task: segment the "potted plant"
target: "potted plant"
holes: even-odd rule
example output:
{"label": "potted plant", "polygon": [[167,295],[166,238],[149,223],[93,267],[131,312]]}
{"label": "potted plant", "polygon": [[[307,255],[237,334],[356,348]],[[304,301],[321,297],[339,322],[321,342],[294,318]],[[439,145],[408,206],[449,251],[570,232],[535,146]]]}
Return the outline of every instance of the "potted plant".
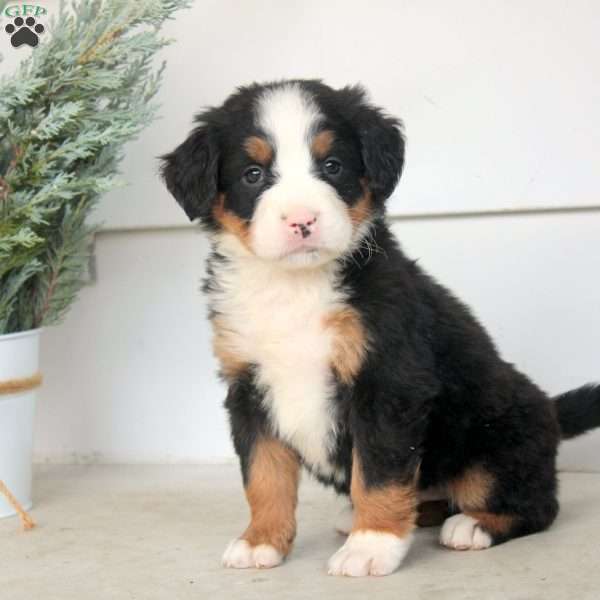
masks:
{"label": "potted plant", "polygon": [[[31,465],[33,421],[36,389],[41,383],[38,360],[39,338],[42,328],[59,323],[82,287],[90,252],[90,239],[96,228],[88,219],[101,195],[114,186],[123,146],[155,118],[157,107],[152,101],[158,89],[164,65],[154,70],[153,56],[169,42],[159,36],[160,27],[175,11],[189,5],[189,0],[94,0],[78,0],[69,8],[62,2],[58,13],[42,26],[43,14],[37,21],[40,41],[13,75],[0,79],[0,493],[0,518],[31,506]],[[6,1],[0,0],[0,13],[6,20]]]}

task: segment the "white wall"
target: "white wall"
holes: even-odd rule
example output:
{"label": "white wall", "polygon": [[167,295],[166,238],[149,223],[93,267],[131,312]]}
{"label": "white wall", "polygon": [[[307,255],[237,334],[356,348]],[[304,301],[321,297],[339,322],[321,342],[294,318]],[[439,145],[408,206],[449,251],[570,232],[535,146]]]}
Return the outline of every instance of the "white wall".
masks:
{"label": "white wall", "polygon": [[[134,233],[103,233],[97,243],[98,283],[85,289],[63,326],[46,331],[42,345],[42,365],[46,380],[40,399],[36,433],[37,460],[64,461],[170,462],[210,460],[232,456],[222,402],[225,393],[215,376],[204,302],[198,288],[207,249],[206,238],[191,229]],[[393,226],[409,253],[469,302],[497,340],[505,357],[519,366],[552,394],[600,378],[600,285],[596,274],[600,272],[600,211],[583,214],[402,221]],[[573,468],[600,470],[600,431],[563,447],[561,465]]]}
{"label": "white wall", "polygon": [[[199,0],[167,26],[165,33],[177,41],[163,53],[169,62],[160,96],[162,117],[129,146],[122,173],[129,186],[106,196],[97,215],[107,229],[97,239],[98,280],[84,290],[64,325],[47,331],[43,341],[43,365],[46,378],[38,410],[36,454],[40,461],[197,461],[232,456],[222,404],[223,391],[214,374],[203,300],[198,291],[207,241],[188,225],[184,215],[156,178],[156,156],[174,147],[189,131],[192,115],[206,105],[217,104],[239,84],[286,77],[320,77],[335,86],[363,82],[376,102],[404,119],[408,140],[407,169],[391,204],[393,214],[445,214],[445,218],[398,221],[394,228],[411,254],[473,306],[494,335],[504,353],[551,393],[600,378],[600,210],[600,3],[596,0],[303,0]],[[570,467],[600,470],[600,432],[564,446],[560,463]],[[27,49],[14,50],[5,35],[0,36],[1,72],[10,72]],[[584,212],[535,213],[542,208],[570,209],[587,206]],[[488,212],[479,218],[452,218],[452,212]],[[498,218],[494,212],[518,209],[534,212]],[[48,0],[44,3],[52,14],[59,2]]]}
{"label": "white wall", "polygon": [[[123,166],[124,178],[131,185],[107,195],[97,215],[110,228],[186,224],[186,219],[156,182],[156,157],[178,144],[190,130],[192,115],[208,105],[220,103],[236,86],[254,81],[293,77],[320,77],[335,86],[361,82],[370,90],[373,100],[404,120],[408,137],[407,168],[403,183],[390,202],[394,212],[406,214],[570,206],[600,206],[598,157],[600,146],[600,6],[599,0],[313,0],[199,0],[166,25],[164,33],[176,42],[163,52],[169,66],[158,99],[163,105],[162,118],[131,144]],[[13,49],[3,31],[0,36],[1,72],[11,72],[30,48]],[[40,0],[51,16],[57,12],[58,0]]]}
{"label": "white wall", "polygon": [[600,91],[600,4],[597,0],[305,0],[301,2],[273,0],[201,0],[167,27],[167,33],[178,41],[164,52],[169,63],[160,97],[164,118],[132,145],[123,169],[136,188],[119,190],[108,197],[99,214],[108,226],[131,227],[185,223],[185,218],[150,174],[156,157],[180,143],[190,129],[192,115],[205,106],[220,103],[236,86],[254,81],[293,77],[320,77],[336,87],[362,81],[376,102],[404,120],[408,137],[407,169],[403,183],[390,202],[395,213],[419,213],[584,205],[599,205]]}

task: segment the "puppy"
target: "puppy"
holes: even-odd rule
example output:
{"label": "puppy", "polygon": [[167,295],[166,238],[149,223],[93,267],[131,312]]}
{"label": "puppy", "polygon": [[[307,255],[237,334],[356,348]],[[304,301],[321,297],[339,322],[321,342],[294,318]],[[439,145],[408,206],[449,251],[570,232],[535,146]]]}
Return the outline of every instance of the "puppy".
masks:
{"label": "puppy", "polygon": [[442,525],[440,543],[457,550],[482,549],[549,527],[558,512],[555,459],[558,442],[600,425],[600,386],[586,386],[551,401],[535,384],[500,357],[491,339],[466,306],[404,255],[385,222],[385,203],[399,180],[405,156],[401,123],[370,104],[360,86],[335,90],[316,80],[295,80],[241,87],[220,106],[197,115],[197,126],[180,146],[162,158],[162,175],[169,190],[191,219],[199,219],[213,242],[205,285],[221,377],[228,383],[227,408],[251,514],[250,526],[226,548],[222,563],[236,568],[277,566],[290,551],[296,530],[295,513],[300,469],[305,466],[319,481],[350,497],[354,512],[350,535],[329,561],[329,574],[359,576],[392,574],[407,553],[418,515],[418,499],[423,492],[448,499],[452,513]]}

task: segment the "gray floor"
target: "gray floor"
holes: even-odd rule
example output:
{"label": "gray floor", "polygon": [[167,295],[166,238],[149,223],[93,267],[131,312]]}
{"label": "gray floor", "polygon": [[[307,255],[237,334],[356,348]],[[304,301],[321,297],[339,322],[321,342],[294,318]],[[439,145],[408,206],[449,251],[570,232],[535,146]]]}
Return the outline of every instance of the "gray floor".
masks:
{"label": "gray floor", "polygon": [[324,491],[305,476],[299,512],[299,536],[293,553],[284,565],[272,570],[237,571],[222,569],[218,561],[227,542],[244,528],[247,514],[236,466],[83,466],[41,467],[36,474],[34,516],[40,526],[27,534],[18,530],[16,518],[0,520],[0,596],[3,600],[186,599],[345,598],[441,599],[531,599],[600,599],[600,475],[561,474],[562,513],[550,531],[480,552],[452,552],[436,545],[437,529],[419,530],[408,558],[399,571],[390,577],[361,579],[327,577],[324,564],[343,539],[333,531],[332,522],[339,508],[330,491]]}

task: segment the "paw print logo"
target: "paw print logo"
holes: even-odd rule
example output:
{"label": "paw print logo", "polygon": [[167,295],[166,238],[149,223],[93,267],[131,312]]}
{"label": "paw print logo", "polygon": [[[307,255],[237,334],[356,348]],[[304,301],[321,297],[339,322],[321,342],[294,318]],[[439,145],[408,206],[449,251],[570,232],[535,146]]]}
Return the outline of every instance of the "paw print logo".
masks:
{"label": "paw print logo", "polygon": [[11,35],[10,39],[12,46],[16,48],[24,44],[34,47],[38,45],[40,34],[44,33],[45,29],[41,23],[36,24],[36,20],[30,16],[25,20],[21,17],[16,17],[13,22],[6,25],[5,30],[7,34]]}

